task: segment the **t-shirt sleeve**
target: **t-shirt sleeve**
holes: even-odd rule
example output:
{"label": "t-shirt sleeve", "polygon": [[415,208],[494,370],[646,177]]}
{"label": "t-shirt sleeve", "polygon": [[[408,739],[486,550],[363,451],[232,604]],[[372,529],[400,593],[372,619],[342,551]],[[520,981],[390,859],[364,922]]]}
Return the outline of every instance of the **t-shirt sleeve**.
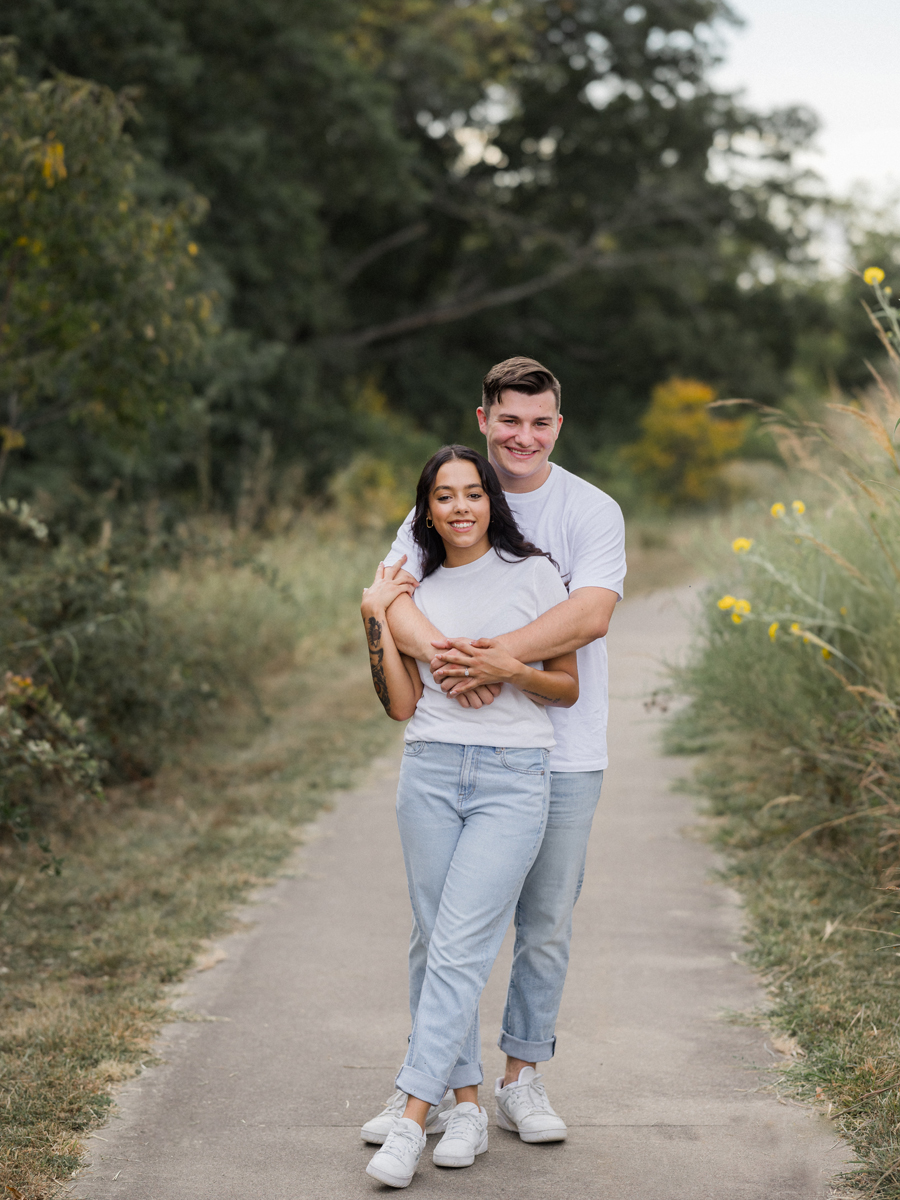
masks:
{"label": "t-shirt sleeve", "polygon": [[560,603],[566,600],[568,593],[558,571],[546,557],[535,557],[533,581],[535,594],[535,619]]}
{"label": "t-shirt sleeve", "polygon": [[408,557],[403,569],[421,581],[421,558],[419,548],[413,537],[412,530],[412,523],[415,509],[412,509],[398,530],[389,552],[384,559],[385,565],[394,565],[404,554]]}
{"label": "t-shirt sleeve", "polygon": [[603,495],[594,502],[585,505],[571,534],[570,547],[571,576],[569,580],[569,593],[583,587],[601,587],[616,592],[621,600],[623,594],[624,578],[626,573],[624,520],[619,505],[608,496]]}

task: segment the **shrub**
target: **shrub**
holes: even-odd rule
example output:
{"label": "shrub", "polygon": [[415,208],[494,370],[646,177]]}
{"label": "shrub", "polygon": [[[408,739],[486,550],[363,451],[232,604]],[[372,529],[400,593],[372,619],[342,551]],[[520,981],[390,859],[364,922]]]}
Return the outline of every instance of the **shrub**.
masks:
{"label": "shrub", "polygon": [[723,463],[737,452],[747,431],[747,421],[716,419],[709,414],[708,407],[716,398],[713,389],[697,380],[673,378],[654,388],[650,407],[641,419],[642,437],[622,452],[625,460],[638,475],[645,477],[655,499],[661,506],[702,504],[721,495],[724,491],[719,473]]}
{"label": "shrub", "polygon": [[56,800],[60,798],[77,801],[90,796],[101,797],[100,779],[103,765],[90,751],[84,740],[86,722],[72,720],[59,703],[53,700],[47,687],[36,687],[32,679],[6,672],[0,687],[0,825],[7,824],[23,839],[28,837],[36,795],[45,787],[53,787]]}
{"label": "shrub", "polygon": [[[694,700],[689,721],[743,738],[761,755],[756,768],[784,793],[781,804],[772,799],[759,828],[785,844],[797,838],[828,854],[852,843],[859,865],[883,886],[900,886],[900,494],[895,483],[900,467],[890,434],[900,421],[900,391],[878,376],[878,390],[854,405],[830,404],[824,422],[791,425],[780,415],[769,415],[768,423],[788,461],[809,473],[805,498],[773,498],[766,529],[755,538],[739,537],[732,542],[733,561],[708,601],[703,639],[682,680]],[[882,341],[900,380],[900,315],[877,285]]]}

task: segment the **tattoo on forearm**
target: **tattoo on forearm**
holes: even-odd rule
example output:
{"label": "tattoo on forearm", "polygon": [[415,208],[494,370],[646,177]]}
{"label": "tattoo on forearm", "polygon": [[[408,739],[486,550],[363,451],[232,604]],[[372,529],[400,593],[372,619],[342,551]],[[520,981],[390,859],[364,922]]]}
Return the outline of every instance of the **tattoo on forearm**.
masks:
{"label": "tattoo on forearm", "polygon": [[372,678],[376,693],[386,712],[390,715],[390,697],[383,665],[383,649],[370,650],[370,666]]}
{"label": "tattoo on forearm", "polygon": [[375,691],[386,712],[390,716],[390,697],[383,665],[384,653],[381,643],[383,629],[381,623],[374,617],[368,617],[365,623],[367,640],[369,649],[370,668]]}
{"label": "tattoo on forearm", "polygon": [[528,689],[523,689],[525,694],[536,697],[536,698],[547,702],[551,704],[557,704],[560,702],[559,698],[555,698],[544,695]]}

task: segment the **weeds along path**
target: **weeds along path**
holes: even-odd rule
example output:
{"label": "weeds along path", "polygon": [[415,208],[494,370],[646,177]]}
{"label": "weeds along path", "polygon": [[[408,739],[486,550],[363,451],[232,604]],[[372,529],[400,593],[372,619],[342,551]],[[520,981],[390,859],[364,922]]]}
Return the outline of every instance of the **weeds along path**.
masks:
{"label": "weeds along path", "polygon": [[[551,1096],[571,1127],[567,1143],[532,1147],[491,1126],[489,1151],[468,1171],[442,1172],[425,1157],[409,1194],[534,1199],[606,1196],[613,1200],[819,1200],[830,1194],[828,1181],[847,1159],[831,1125],[811,1110],[778,1101],[772,1049],[763,1030],[731,1023],[725,1013],[750,1009],[763,998],[755,980],[740,963],[739,913],[729,893],[710,880],[711,854],[702,843],[681,831],[694,820],[690,801],[669,790],[686,765],[658,754],[660,715],[643,705],[659,676],[659,660],[685,645],[691,590],[686,588],[625,602],[615,617],[611,634],[612,760],[595,826],[585,886],[577,909],[573,958],[559,1026],[557,1058],[544,1069]],[[93,1161],[68,1194],[91,1200],[232,1200],[262,1193],[272,1200],[355,1200],[382,1190],[363,1174],[371,1150],[359,1141],[358,1128],[390,1094],[407,1036],[405,961],[409,908],[393,806],[399,750],[375,761],[366,786],[345,795],[309,829],[292,877],[281,879],[243,913],[253,928],[224,939],[220,965],[191,976],[176,1003],[191,1016],[168,1027],[160,1047],[164,1063],[124,1086],[118,1114],[91,1143]],[[501,1069],[496,1039],[509,960],[509,939],[483,999],[485,1069],[489,1082]],[[494,1112],[489,1086],[483,1101]]]}

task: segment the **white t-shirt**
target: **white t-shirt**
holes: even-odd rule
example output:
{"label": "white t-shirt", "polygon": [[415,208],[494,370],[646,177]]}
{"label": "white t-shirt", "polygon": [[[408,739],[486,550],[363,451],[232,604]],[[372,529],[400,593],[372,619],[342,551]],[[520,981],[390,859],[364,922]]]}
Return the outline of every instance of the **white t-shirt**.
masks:
{"label": "white t-shirt", "polygon": [[[622,596],[625,572],[624,523],[619,505],[604,492],[551,462],[551,474],[541,487],[529,493],[504,493],[523,536],[554,557],[569,592],[584,587],[603,587]],[[577,651],[580,690],[578,702],[570,709],[547,709],[557,743],[550,757],[551,771],[593,771],[607,768],[608,669],[606,639],[598,639]],[[417,577],[421,576],[419,549],[411,536],[411,512],[398,532],[386,562],[393,563],[404,553],[408,560],[404,567]],[[465,636],[465,631],[431,618],[445,636]],[[473,717],[486,716],[494,705],[473,711]],[[521,627],[509,624],[497,634]]]}
{"label": "white t-shirt", "polygon": [[[544,556],[507,561],[491,549],[472,563],[454,568],[440,567],[423,581],[413,596],[417,606],[439,629],[454,629],[454,636],[472,638],[491,637],[529,623],[566,598],[566,589],[556,569]],[[448,697],[435,682],[427,664],[418,663],[424,691],[405,733],[405,741],[428,741],[516,748],[552,748],[555,744],[553,727],[545,707],[536,703],[514,686],[505,683],[493,704],[479,710],[463,707]]]}

